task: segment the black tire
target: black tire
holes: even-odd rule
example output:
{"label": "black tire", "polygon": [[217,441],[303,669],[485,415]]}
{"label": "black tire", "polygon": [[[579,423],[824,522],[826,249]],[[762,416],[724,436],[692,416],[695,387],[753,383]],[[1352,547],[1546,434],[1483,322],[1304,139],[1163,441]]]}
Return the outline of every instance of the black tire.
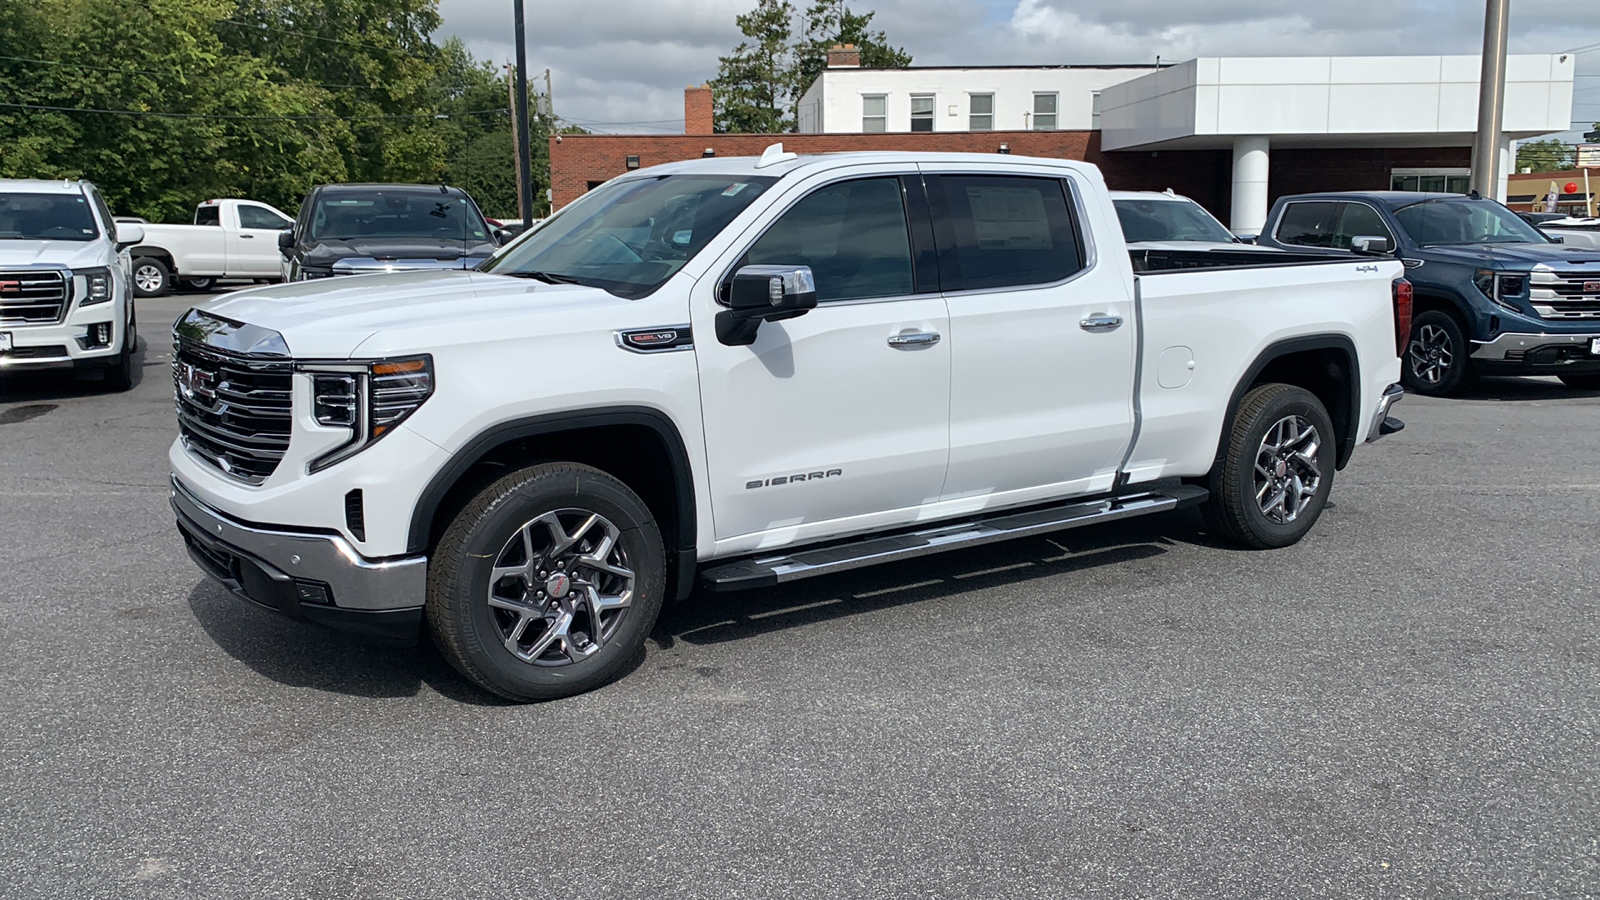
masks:
{"label": "black tire", "polygon": [[210,277],[204,277],[202,278],[188,278],[183,280],[184,285],[191,290],[202,292],[206,292],[211,290],[216,285],[217,279]]}
{"label": "black tire", "polygon": [[135,371],[135,359],[137,347],[137,338],[136,315],[130,307],[128,320],[125,326],[123,347],[116,360],[105,372],[105,381],[107,389],[113,392],[125,392],[133,387]]}
{"label": "black tire", "polygon": [[[661,534],[649,509],[626,485],[602,471],[579,464],[559,462],[536,465],[508,475],[485,488],[451,521],[429,563],[426,618],[441,653],[459,673],[491,693],[517,701],[550,701],[596,689],[621,675],[640,656],[663,602],[666,566]],[[596,554],[601,536],[612,535],[608,572],[555,549],[559,541],[545,521],[555,516],[562,534],[582,535],[571,552]],[[626,606],[598,612],[600,627],[593,626],[596,606],[586,605],[586,585],[598,585],[597,595],[623,596],[618,568],[633,572]],[[526,573],[491,577],[497,566],[525,568]],[[558,639],[563,614],[574,638]],[[583,515],[596,515],[600,524],[583,525]],[[568,572],[575,573],[564,584],[553,577]],[[587,631],[600,631],[603,640],[594,642]],[[514,656],[510,644],[532,659]]]}
{"label": "black tire", "polygon": [[1600,374],[1568,374],[1558,376],[1565,385],[1572,388],[1583,390],[1600,390]]}
{"label": "black tire", "polygon": [[168,292],[172,285],[171,271],[164,261],[156,257],[145,256],[133,259],[132,265],[134,294],[139,297],[151,297],[160,296]]}
{"label": "black tire", "polygon": [[[1332,486],[1335,467],[1337,437],[1330,418],[1320,400],[1306,389],[1286,384],[1267,384],[1252,389],[1242,400],[1229,429],[1224,457],[1208,479],[1211,496],[1201,508],[1209,530],[1216,536],[1252,549],[1273,549],[1295,544],[1310,530],[1324,509]],[[1271,480],[1263,497],[1256,462],[1265,459],[1269,433],[1285,435],[1287,431],[1273,432],[1290,419],[1308,424],[1314,431],[1315,450],[1306,452],[1310,442],[1293,443],[1288,449],[1299,448],[1300,453],[1285,453],[1289,460],[1282,467],[1269,464],[1265,478]],[[1272,485],[1279,479],[1286,481],[1282,504],[1270,513],[1263,507],[1280,493]],[[1318,478],[1310,492],[1303,489],[1313,468]],[[1294,514],[1280,521],[1295,497]]]}
{"label": "black tire", "polygon": [[1454,315],[1438,310],[1428,310],[1417,315],[1414,319],[1405,357],[1402,361],[1402,380],[1407,390],[1427,396],[1450,396],[1469,386],[1474,380],[1469,361],[1470,348],[1461,325]]}

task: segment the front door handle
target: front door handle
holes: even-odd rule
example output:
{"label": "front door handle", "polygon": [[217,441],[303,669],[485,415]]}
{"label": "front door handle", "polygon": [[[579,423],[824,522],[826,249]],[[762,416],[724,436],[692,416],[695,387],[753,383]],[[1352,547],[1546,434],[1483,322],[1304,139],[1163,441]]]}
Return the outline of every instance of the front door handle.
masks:
{"label": "front door handle", "polygon": [[253,239],[254,235],[246,233],[242,233],[238,236],[242,239]]}
{"label": "front door handle", "polygon": [[941,334],[934,332],[909,332],[894,335],[888,338],[887,342],[889,346],[896,348],[913,348],[932,345],[938,343],[941,339]]}
{"label": "front door handle", "polygon": [[1080,326],[1083,330],[1095,333],[1101,333],[1113,331],[1120,327],[1123,323],[1122,317],[1114,315],[1100,314],[1095,314],[1080,320]]}

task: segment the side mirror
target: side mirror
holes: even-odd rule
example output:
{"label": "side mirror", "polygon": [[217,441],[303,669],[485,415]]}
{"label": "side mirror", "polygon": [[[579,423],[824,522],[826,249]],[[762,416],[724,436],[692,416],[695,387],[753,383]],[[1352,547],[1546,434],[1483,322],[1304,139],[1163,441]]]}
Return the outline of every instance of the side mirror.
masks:
{"label": "side mirror", "polygon": [[816,307],[817,297],[814,275],[808,266],[783,266],[761,265],[741,267],[734,275],[729,286],[728,309],[718,313],[715,321],[718,340],[728,346],[740,346],[752,344],[762,321],[775,321],[797,317]]}
{"label": "side mirror", "polygon": [[1552,243],[1559,244],[1565,244],[1565,237],[1550,235],[1547,232],[1546,235]]}
{"label": "side mirror", "polygon": [[115,233],[114,242],[119,251],[126,248],[143,242],[145,238],[145,233],[142,225],[135,223],[115,223],[114,228]]}
{"label": "side mirror", "polygon": [[502,246],[510,241],[515,235],[508,229],[503,227],[495,229],[491,232],[496,246]]}
{"label": "side mirror", "polygon": [[285,229],[279,232],[278,241],[278,246],[281,252],[284,256],[288,256],[295,244],[294,234],[292,229]]}
{"label": "side mirror", "polygon": [[1390,253],[1392,248],[1387,237],[1365,235],[1352,237],[1351,250],[1355,252],[1374,255]]}
{"label": "side mirror", "polygon": [[1240,234],[1236,233],[1235,236],[1239,242],[1252,245],[1257,243],[1260,235],[1254,234]]}

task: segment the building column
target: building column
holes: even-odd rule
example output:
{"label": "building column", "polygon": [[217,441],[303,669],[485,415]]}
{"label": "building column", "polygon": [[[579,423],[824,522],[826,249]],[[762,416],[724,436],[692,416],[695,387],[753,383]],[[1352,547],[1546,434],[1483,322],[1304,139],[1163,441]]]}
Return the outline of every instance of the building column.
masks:
{"label": "building column", "polygon": [[1233,149],[1233,170],[1231,220],[1231,230],[1243,234],[1259,234],[1266,221],[1268,210],[1268,183],[1270,167],[1270,143],[1267,137],[1249,136],[1235,138]]}
{"label": "building column", "polygon": [[1508,178],[1515,170],[1516,154],[1518,142],[1503,134],[1499,138],[1498,154],[1500,159],[1495,199],[1503,204],[1507,201],[1508,191]]}

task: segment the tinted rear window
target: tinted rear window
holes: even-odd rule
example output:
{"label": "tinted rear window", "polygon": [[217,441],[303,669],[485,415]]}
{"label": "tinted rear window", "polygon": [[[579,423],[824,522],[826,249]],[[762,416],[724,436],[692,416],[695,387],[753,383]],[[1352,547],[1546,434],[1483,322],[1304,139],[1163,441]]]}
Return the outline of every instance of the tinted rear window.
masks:
{"label": "tinted rear window", "polygon": [[933,190],[942,194],[950,229],[942,229],[940,252],[941,281],[946,289],[964,290],[1053,283],[1064,279],[1084,269],[1083,254],[1066,194],[1066,186],[1060,179],[1010,176],[946,175],[930,180]]}

